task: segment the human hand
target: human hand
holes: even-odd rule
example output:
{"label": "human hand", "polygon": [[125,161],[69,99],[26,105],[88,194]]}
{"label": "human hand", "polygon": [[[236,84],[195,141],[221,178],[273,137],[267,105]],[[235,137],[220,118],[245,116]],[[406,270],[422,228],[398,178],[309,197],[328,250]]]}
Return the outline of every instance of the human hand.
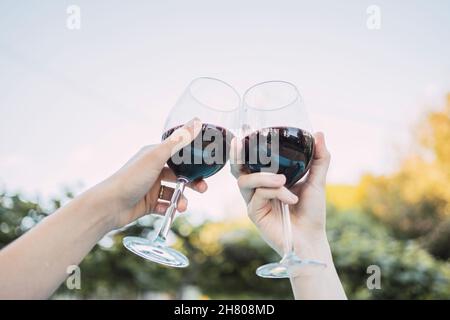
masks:
{"label": "human hand", "polygon": [[[174,189],[164,185],[162,199],[159,199],[160,188],[163,181],[176,182],[176,176],[166,165],[167,160],[175,153],[188,144],[199,134],[202,125],[199,119],[195,118],[181,128],[175,131],[170,137],[159,144],[152,145],[144,147],[118,171],[106,180],[86,192],[85,196],[94,200],[88,203],[96,203],[97,213],[101,215],[108,231],[119,228],[147,214],[152,213],[164,214],[169,205]],[[186,185],[196,191],[202,193],[208,189],[205,180],[200,180]],[[178,202],[177,207],[178,211],[183,213],[187,208],[187,200],[183,195]]]}
{"label": "human hand", "polygon": [[283,252],[283,233],[280,206],[276,205],[277,201],[271,201],[277,199],[290,205],[291,218],[294,248],[299,258],[317,259],[323,261],[329,258],[329,248],[325,231],[326,213],[326,199],[325,190],[326,176],[330,161],[330,154],[326,147],[323,133],[316,133],[315,138],[315,150],[309,173],[304,179],[295,185],[289,190],[284,186],[286,179],[284,175],[265,172],[246,174],[239,165],[232,165],[232,173],[236,178],[242,195],[247,204],[248,215],[260,232],[265,241],[282,256]]}

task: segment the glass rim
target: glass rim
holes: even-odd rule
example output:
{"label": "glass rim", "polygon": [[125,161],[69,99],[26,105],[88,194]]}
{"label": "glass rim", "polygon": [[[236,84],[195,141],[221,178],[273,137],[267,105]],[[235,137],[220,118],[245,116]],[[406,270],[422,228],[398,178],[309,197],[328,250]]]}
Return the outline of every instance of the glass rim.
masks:
{"label": "glass rim", "polygon": [[[241,97],[239,93],[233,86],[226,82],[220,79],[212,77],[202,76],[203,77],[198,77],[190,81],[189,86],[188,84],[187,90],[189,94],[196,102],[205,107],[212,110],[225,113],[236,112],[234,111],[240,110],[239,109],[241,105]],[[192,85],[196,82],[201,80],[210,80],[222,83],[223,84],[229,88],[236,94],[237,100],[237,105],[235,108],[228,110],[220,109],[222,108],[212,106],[200,101],[192,91]]]}
{"label": "glass rim", "polygon": [[[298,101],[302,103],[303,99],[296,85],[288,81],[280,80],[269,80],[267,81],[262,81],[264,82],[257,83],[248,88],[244,93],[242,97],[242,105],[244,109],[248,108],[249,109],[257,110],[258,111],[262,111],[262,110],[266,112],[274,111],[282,109],[291,105]],[[295,91],[296,95],[294,99],[288,103],[268,109],[266,109],[255,107],[251,105],[246,102],[246,97],[249,92],[255,88],[262,85],[269,84],[271,83],[279,83],[286,84],[292,87]]]}

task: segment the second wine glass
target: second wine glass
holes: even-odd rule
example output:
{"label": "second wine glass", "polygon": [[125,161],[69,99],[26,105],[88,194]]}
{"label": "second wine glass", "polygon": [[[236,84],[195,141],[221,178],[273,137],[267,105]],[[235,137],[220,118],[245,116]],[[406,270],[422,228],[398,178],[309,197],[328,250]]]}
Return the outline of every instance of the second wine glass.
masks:
{"label": "second wine glass", "polygon": [[[244,95],[241,122],[243,141],[244,161],[243,166],[245,170],[251,173],[264,171],[285,175],[286,179],[285,187],[290,188],[307,173],[314,154],[314,139],[304,104],[298,90],[293,84],[283,81],[268,81],[255,85],[248,89]],[[322,263],[317,261],[300,259],[295,253],[291,228],[291,216],[288,205],[277,200],[272,200],[272,211],[281,213],[283,244],[284,254],[280,262],[263,265],[256,270],[258,276],[269,278],[286,278],[295,275],[299,269],[308,266],[326,266]]]}

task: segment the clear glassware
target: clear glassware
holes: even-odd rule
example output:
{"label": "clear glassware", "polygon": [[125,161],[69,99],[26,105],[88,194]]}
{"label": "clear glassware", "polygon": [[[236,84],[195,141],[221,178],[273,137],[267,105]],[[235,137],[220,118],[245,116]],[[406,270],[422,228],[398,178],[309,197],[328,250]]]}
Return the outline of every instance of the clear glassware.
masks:
{"label": "clear glassware", "polygon": [[[166,244],[166,240],[177,211],[177,203],[183,193],[186,184],[198,179],[207,178],[222,169],[229,157],[229,144],[233,135],[229,128],[234,128],[238,120],[240,101],[240,96],[232,86],[218,79],[205,77],[201,77],[193,80],[171,110],[166,121],[162,139],[168,138],[173,131],[195,117],[199,118],[202,122],[202,131],[191,144],[183,148],[178,159],[184,160],[180,155],[187,153],[190,159],[183,162],[175,161],[175,155],[167,162],[177,176],[177,184],[161,226],[155,237],[151,240],[137,237],[127,237],[123,239],[124,246],[134,253],[148,260],[168,266],[181,268],[189,265],[189,259],[184,255]],[[220,147],[228,149],[219,154]],[[217,147],[217,149],[206,146],[210,145]],[[221,145],[220,138],[224,139]]]}
{"label": "clear glassware", "polygon": [[[269,135],[272,139],[266,147],[257,146],[253,149],[248,148],[249,153],[255,153],[262,149],[271,149],[272,154],[278,162],[276,168],[266,169],[270,172],[286,174],[286,165],[290,170],[293,166],[302,166],[293,170],[302,170],[299,174],[291,176],[286,185],[289,188],[307,174],[313,153],[314,143],[311,126],[304,103],[296,86],[288,82],[282,81],[267,81],[255,85],[249,88],[243,96],[240,125],[243,144],[246,139],[248,145],[251,137],[256,138],[260,141],[262,136]],[[318,261],[300,259],[294,251],[291,224],[291,217],[288,205],[277,200],[272,200],[272,204],[281,214],[284,241],[283,246],[284,254],[280,262],[263,265],[256,270],[258,276],[268,278],[287,278],[293,275],[301,268],[308,266],[326,266]],[[289,140],[289,151],[284,144],[286,140],[282,141],[276,150],[274,139],[280,140],[286,137],[293,138]],[[246,166],[251,172],[265,171],[258,164],[254,166],[250,165]],[[301,144],[296,144],[298,136],[309,141],[308,146]],[[300,150],[301,157],[296,157],[295,148],[304,148],[308,147],[308,150]],[[307,152],[311,157],[303,157],[303,151]],[[288,156],[282,156],[281,152],[291,152]]]}

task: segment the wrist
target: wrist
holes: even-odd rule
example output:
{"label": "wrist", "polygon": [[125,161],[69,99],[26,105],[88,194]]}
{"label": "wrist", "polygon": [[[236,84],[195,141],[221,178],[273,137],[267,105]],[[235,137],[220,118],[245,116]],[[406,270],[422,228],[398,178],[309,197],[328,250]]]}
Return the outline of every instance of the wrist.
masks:
{"label": "wrist", "polygon": [[100,184],[88,190],[79,196],[78,200],[83,212],[86,212],[90,218],[89,220],[92,227],[96,229],[98,233],[102,236],[115,228],[114,201],[107,195],[112,193],[107,191],[107,186]]}
{"label": "wrist", "polygon": [[294,248],[295,252],[299,258],[303,259],[314,260],[328,264],[332,263],[332,258],[331,251],[325,230],[320,232],[312,234],[304,234],[300,235],[294,239]]}

